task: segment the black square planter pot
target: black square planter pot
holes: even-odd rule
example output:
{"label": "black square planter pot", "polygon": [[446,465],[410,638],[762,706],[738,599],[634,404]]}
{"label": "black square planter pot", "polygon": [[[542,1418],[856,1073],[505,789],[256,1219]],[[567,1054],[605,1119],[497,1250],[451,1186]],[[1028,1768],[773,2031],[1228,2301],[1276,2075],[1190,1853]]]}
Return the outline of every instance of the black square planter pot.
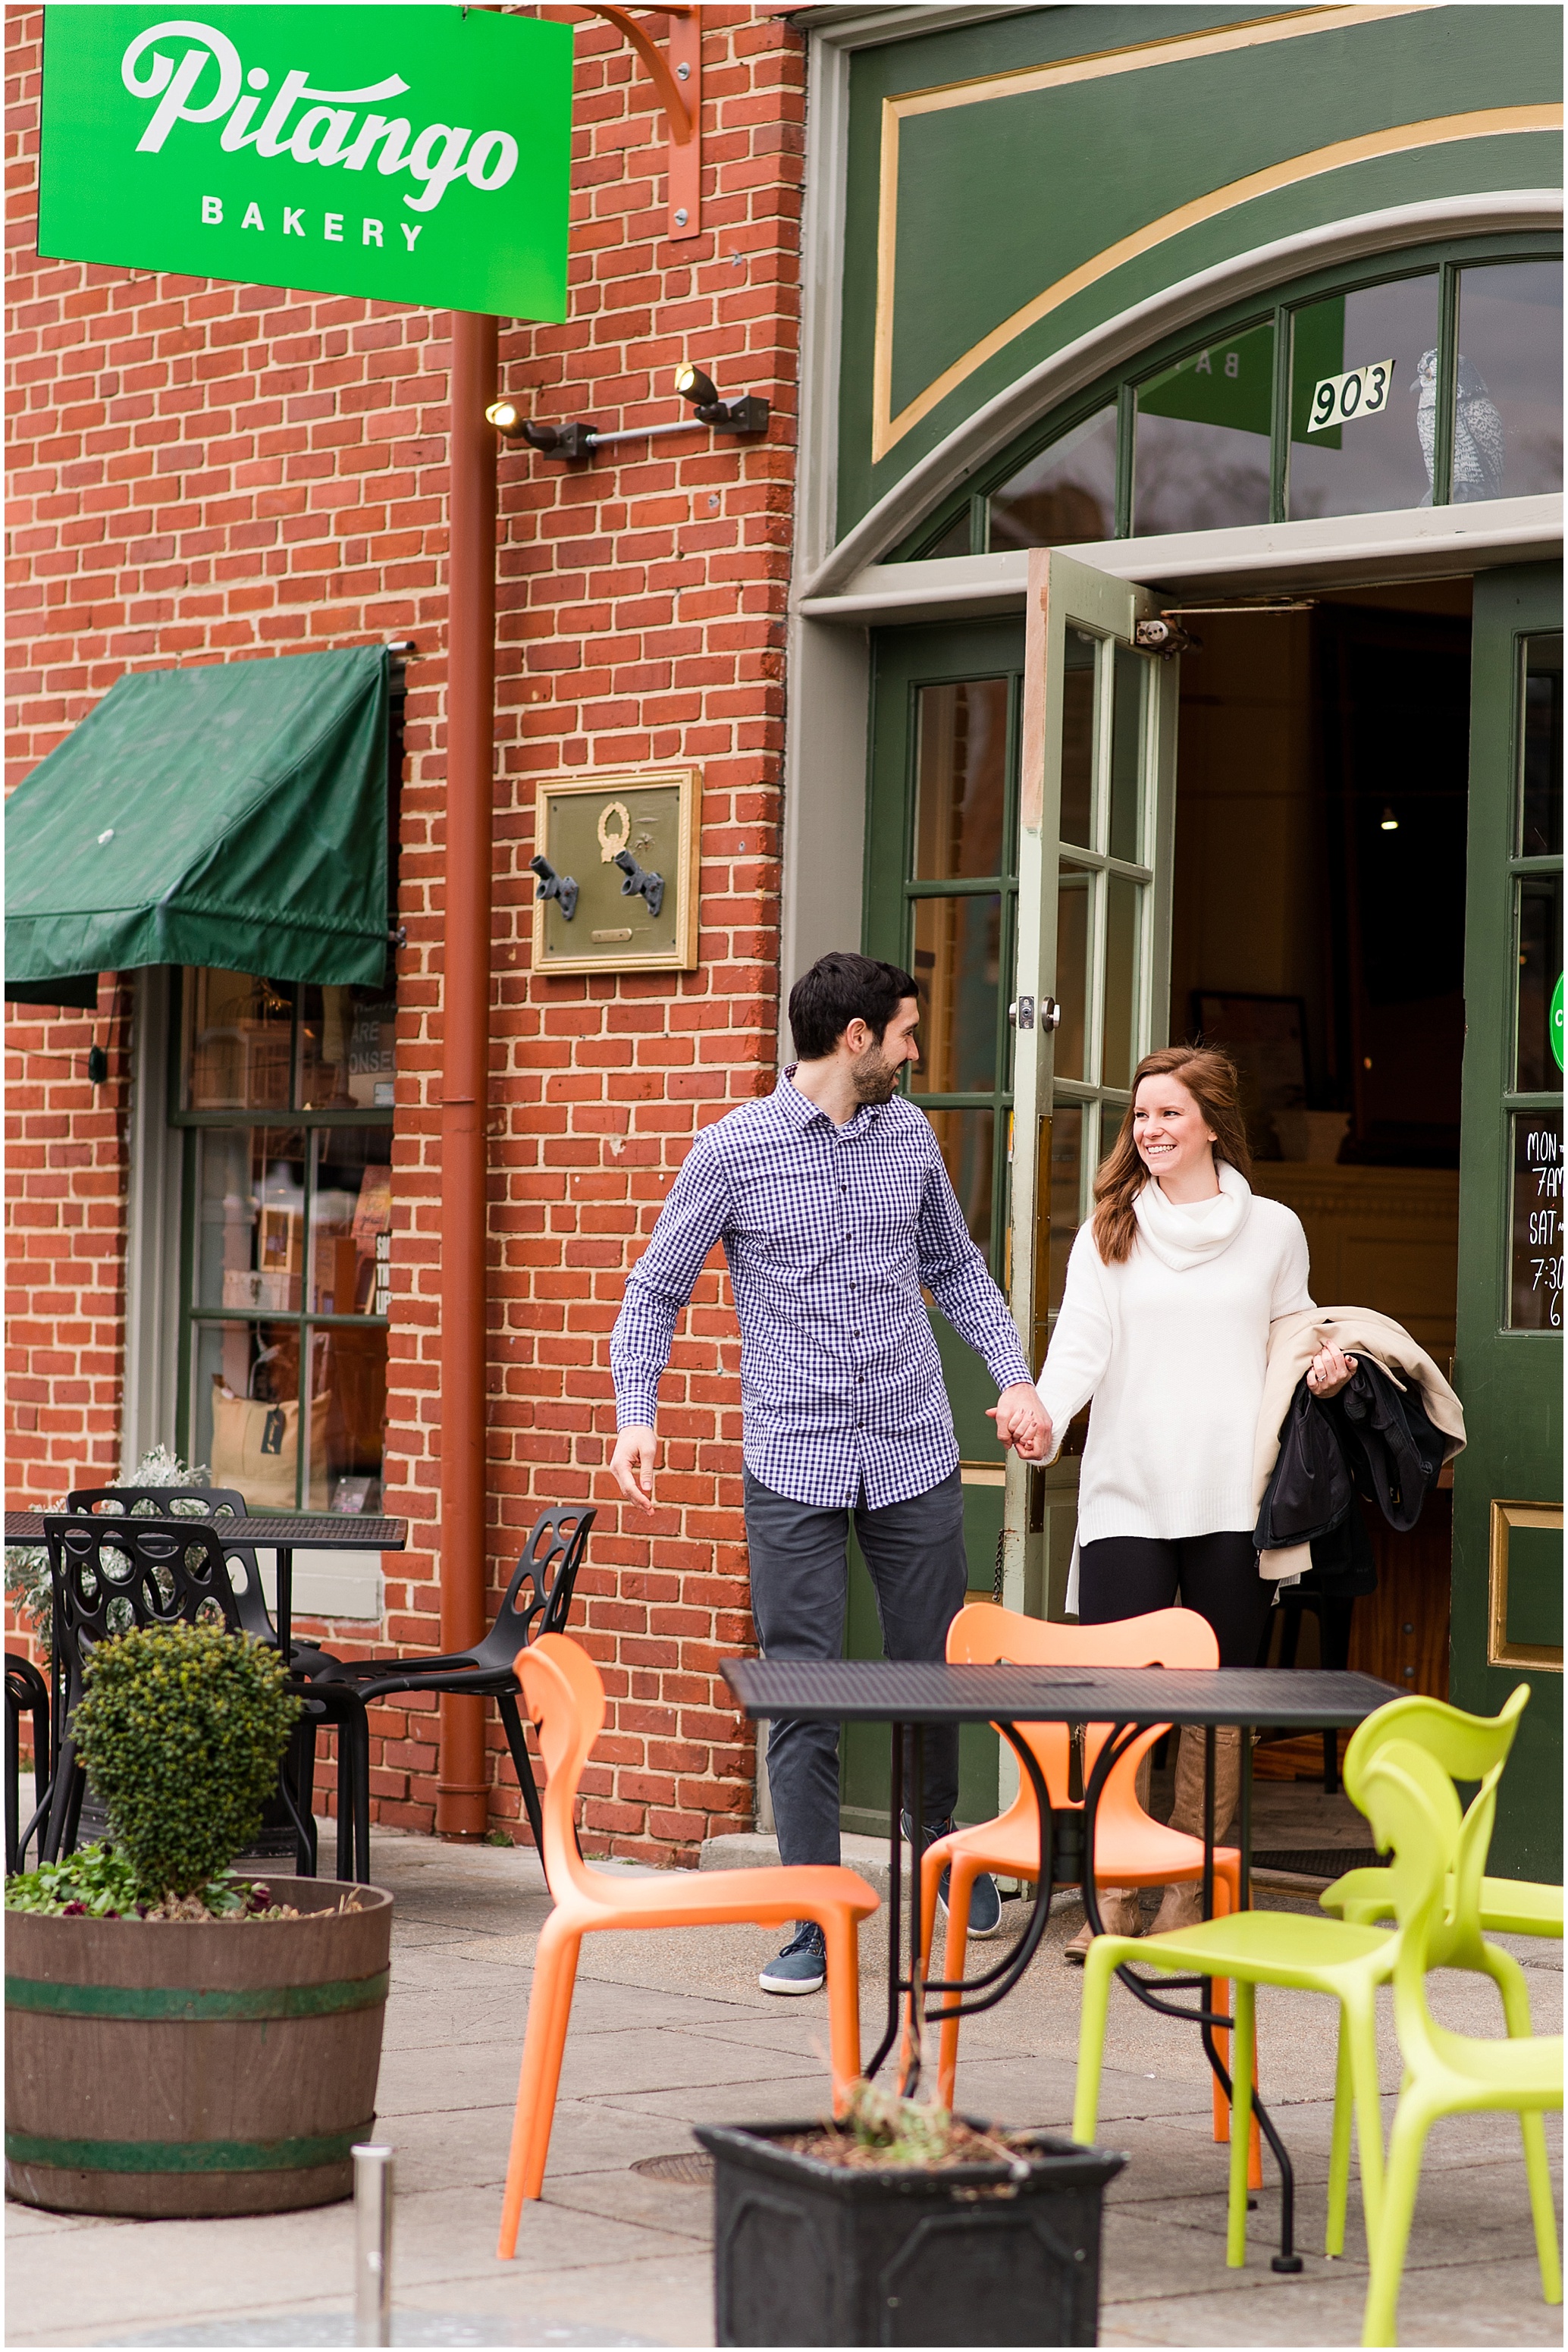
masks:
{"label": "black square planter pot", "polygon": [[1030,2168],[1025,2180],[1000,2160],[940,2169],[898,2167],[855,2168],[835,2166],[774,2144],[821,2127],[816,2122],[695,2128],[715,2162],[715,2285],[717,2341],[722,2346],[1088,2346],[1097,2344],[1101,2194],[1126,2158],[1041,2133],[1025,2136],[1016,2145]]}

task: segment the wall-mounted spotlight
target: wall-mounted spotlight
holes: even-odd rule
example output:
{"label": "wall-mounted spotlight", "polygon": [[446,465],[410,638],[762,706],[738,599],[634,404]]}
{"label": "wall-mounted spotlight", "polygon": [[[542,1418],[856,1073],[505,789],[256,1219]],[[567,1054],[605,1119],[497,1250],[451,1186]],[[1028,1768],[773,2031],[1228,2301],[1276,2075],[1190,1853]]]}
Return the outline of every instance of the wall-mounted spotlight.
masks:
{"label": "wall-mounted spotlight", "polygon": [[1385,833],[1392,833],[1399,828],[1399,821],[1391,805],[1385,804],[1379,821],[1380,830]]}
{"label": "wall-mounted spotlight", "polygon": [[692,404],[698,420],[720,431],[747,435],[765,432],[769,412],[768,404],[752,394],[723,402],[711,378],[696,364],[688,362],[675,373],[676,393]]}
{"label": "wall-mounted spotlight", "polygon": [[677,423],[604,432],[590,421],[579,420],[559,425],[529,422],[517,401],[502,395],[486,408],[486,420],[507,441],[522,442],[545,456],[568,461],[587,459],[603,446],[689,433],[700,426],[740,436],[756,437],[766,433],[770,416],[769,402],[754,394],[724,401],[708,373],[689,363],[677,372],[676,390],[693,405],[693,416]]}

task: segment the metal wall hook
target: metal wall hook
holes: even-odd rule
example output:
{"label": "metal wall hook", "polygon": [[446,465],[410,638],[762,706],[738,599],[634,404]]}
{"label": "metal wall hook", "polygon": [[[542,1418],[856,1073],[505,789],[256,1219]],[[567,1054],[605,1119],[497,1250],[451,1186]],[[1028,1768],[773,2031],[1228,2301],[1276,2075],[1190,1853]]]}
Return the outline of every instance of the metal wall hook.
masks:
{"label": "metal wall hook", "polygon": [[530,860],[531,869],[538,878],[537,898],[542,900],[555,899],[560,905],[563,920],[569,924],[574,919],[579,898],[579,884],[571,876],[559,876],[544,857],[536,856]]}
{"label": "metal wall hook", "polygon": [[666,887],[664,878],[656,872],[644,872],[629,850],[622,850],[615,856],[613,862],[624,874],[621,896],[644,895],[650,916],[657,918],[660,913]]}

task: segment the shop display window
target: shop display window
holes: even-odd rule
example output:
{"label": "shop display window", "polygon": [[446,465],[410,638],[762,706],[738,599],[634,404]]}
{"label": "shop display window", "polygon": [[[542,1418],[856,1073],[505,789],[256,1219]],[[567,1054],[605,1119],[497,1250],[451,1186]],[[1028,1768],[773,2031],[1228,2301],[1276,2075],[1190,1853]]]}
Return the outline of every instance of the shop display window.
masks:
{"label": "shop display window", "polygon": [[1272,319],[1199,348],[1137,387],[1131,530],[1136,537],[1266,523],[1270,516],[1270,436],[1275,329]]}
{"label": "shop display window", "polygon": [[994,549],[1096,542],[1114,536],[1117,452],[1117,408],[1112,400],[1032,458],[992,494],[989,503],[989,544]]}
{"label": "shop display window", "polygon": [[1331,296],[1292,313],[1288,513],[1291,520],[1431,505],[1437,436],[1440,278],[1435,271]]}
{"label": "shop display window", "polygon": [[181,1417],[190,1458],[209,1464],[214,1484],[238,1488],[254,1508],[376,1513],[381,1505],[390,1273],[392,1105],[395,1010],[393,989],[310,987],[213,971],[186,972],[177,1125],[184,1130],[186,1218],[183,1268],[188,1336],[183,1364]]}
{"label": "shop display window", "polygon": [[1563,273],[1560,260],[1474,266],[1459,271],[1451,499],[1455,502],[1556,492],[1563,488]]}

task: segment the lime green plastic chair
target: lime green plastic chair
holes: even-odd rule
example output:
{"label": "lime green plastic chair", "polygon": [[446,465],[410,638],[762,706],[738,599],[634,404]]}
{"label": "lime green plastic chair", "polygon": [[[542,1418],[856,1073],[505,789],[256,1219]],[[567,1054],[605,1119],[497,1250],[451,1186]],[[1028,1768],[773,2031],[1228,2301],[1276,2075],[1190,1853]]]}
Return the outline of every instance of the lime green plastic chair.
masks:
{"label": "lime green plastic chair", "polygon": [[[1235,1983],[1236,2039],[1232,2055],[1233,2105],[1226,2260],[1232,2267],[1244,2263],[1247,2207],[1246,2156],[1251,2117],[1257,1984],[1265,1983],[1329,1994],[1342,2004],[1324,2248],[1331,2257],[1343,2252],[1353,2111],[1368,2244],[1376,2226],[1384,2175],[1374,2003],[1377,1986],[1392,1979],[1398,1953],[1398,1931],[1292,1913],[1245,1911],[1158,1937],[1095,1938],[1086,1960],[1073,2137],[1087,2144],[1094,2138],[1110,1979],[1115,1968],[1128,1962]],[[1495,1814],[1495,1790],[1530,1689],[1521,1685],[1495,1720],[1453,1715],[1443,1767],[1449,1796],[1444,1867],[1468,1899],[1445,1913],[1431,1934],[1429,1964],[1480,1970],[1498,1982],[1510,2033],[1530,2033],[1528,1998],[1522,1972],[1510,1955],[1482,1942],[1474,1905]],[[1365,1758],[1375,1750],[1380,1712],[1360,1727],[1346,1752],[1345,1790],[1360,1803]],[[1415,1864],[1397,1855],[1384,1873],[1396,1905],[1413,1906],[1424,1880]],[[1452,1779],[1479,1780],[1482,1786],[1462,1822]]]}
{"label": "lime green plastic chair", "polygon": [[[1351,1745],[1363,1769],[1381,1746],[1394,1739],[1409,1740],[1446,1764],[1456,1737],[1464,1738],[1463,1727],[1478,1721],[1436,1698],[1412,1694],[1381,1709],[1359,1727]],[[1563,1931],[1563,1888],[1560,1885],[1482,1876],[1479,1899],[1479,1923],[1482,1933],[1509,1933],[1562,1938]],[[1366,1927],[1392,1920],[1395,1915],[1387,1872],[1381,1868],[1362,1868],[1346,1873],[1319,1896],[1320,1906],[1330,1915]]]}
{"label": "lime green plastic chair", "polygon": [[1445,1949],[1451,1885],[1447,1859],[1454,1798],[1450,1780],[1425,1748],[1398,1740],[1381,1748],[1367,1763],[1362,1803],[1372,1820],[1380,1850],[1392,1845],[1397,1859],[1398,1950],[1394,1979],[1395,2024],[1405,2067],[1375,2231],[1371,2233],[1372,2274],[1363,2319],[1363,2345],[1385,2346],[1395,2343],[1396,2304],[1417,2192],[1426,2137],[1435,2122],[1447,2115],[1500,2110],[1519,2113],[1543,2297],[1550,2305],[1562,2303],[1562,2275],[1542,2116],[1563,2106],[1563,2037],[1533,2037],[1519,2032],[1510,2012],[1510,2039],[1495,2040],[1459,2034],[1436,2024],[1426,2005],[1426,1975]]}

